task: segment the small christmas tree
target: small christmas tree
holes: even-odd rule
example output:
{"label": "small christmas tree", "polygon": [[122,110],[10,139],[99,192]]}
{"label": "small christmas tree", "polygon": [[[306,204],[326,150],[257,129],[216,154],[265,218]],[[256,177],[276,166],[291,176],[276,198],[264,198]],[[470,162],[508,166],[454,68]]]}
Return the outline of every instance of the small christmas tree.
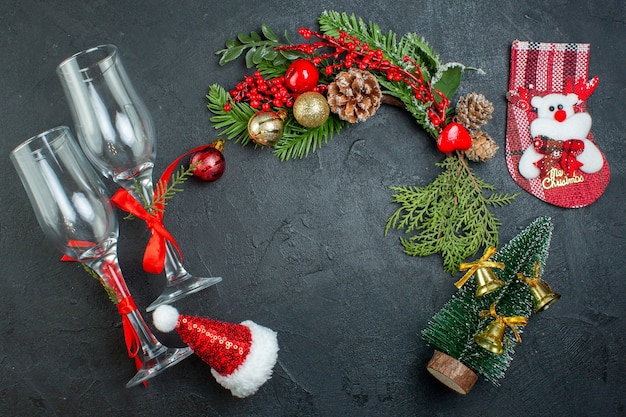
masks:
{"label": "small christmas tree", "polygon": [[[550,218],[541,216],[494,254],[488,252],[477,262],[461,265],[469,272],[456,285],[461,288],[450,300],[430,321],[421,334],[425,341],[437,350],[428,366],[429,372],[453,390],[466,395],[478,378],[478,373],[498,386],[498,379],[502,378],[512,359],[515,345],[521,341],[519,327],[523,326],[535,307],[536,312],[547,309],[558,297],[539,276],[545,264],[553,228]],[[490,283],[480,285],[468,279],[483,266],[492,278]],[[497,346],[485,346],[484,337],[489,340],[488,344],[494,341]],[[476,294],[487,288],[491,287],[489,292],[480,296]]]}

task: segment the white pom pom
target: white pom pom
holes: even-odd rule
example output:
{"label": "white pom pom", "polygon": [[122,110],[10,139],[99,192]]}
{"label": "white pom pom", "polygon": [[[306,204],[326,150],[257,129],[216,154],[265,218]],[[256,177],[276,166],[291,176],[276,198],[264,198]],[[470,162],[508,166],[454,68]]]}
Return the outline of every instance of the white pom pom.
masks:
{"label": "white pom pom", "polygon": [[157,307],[153,313],[153,322],[156,328],[160,331],[166,333],[173,331],[176,327],[179,318],[179,314],[176,308],[170,305],[162,305]]}

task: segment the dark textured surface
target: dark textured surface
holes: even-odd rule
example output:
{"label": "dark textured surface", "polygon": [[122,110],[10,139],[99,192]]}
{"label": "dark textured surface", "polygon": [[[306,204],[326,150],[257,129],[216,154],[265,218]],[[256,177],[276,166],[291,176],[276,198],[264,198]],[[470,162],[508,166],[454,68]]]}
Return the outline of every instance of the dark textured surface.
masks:
{"label": "dark textured surface", "polygon": [[[505,2],[416,1],[384,2],[358,1],[151,1],[147,2],[3,0],[0,6],[0,98],[2,209],[0,243],[3,274],[0,284],[0,416],[625,416],[626,361],[624,357],[626,326],[624,152],[625,8],[624,1],[527,1]],[[166,224],[182,246],[190,271],[224,276],[222,284],[176,303],[181,312],[235,322],[250,319],[277,330],[281,349],[273,378],[249,399],[236,399],[214,381],[207,366],[194,356],[151,381],[149,388],[123,388],[134,372],[123,345],[119,316],[99,286],[76,265],[58,262],[59,254],[45,240],[7,156],[12,148],[25,139],[53,126],[72,123],[54,68],[62,59],[81,49],[108,42],[118,44],[130,76],[151,111],[159,133],[157,173],[186,149],[215,139],[204,97],[211,82],[231,87],[244,75],[238,63],[220,69],[214,52],[240,31],[258,30],[264,22],[280,33],[286,29],[296,41],[298,26],[316,27],[316,18],[323,9],[353,12],[397,33],[416,32],[424,36],[445,61],[456,61],[485,69],[486,75],[467,75],[459,93],[483,92],[497,109],[487,129],[504,148],[509,52],[513,39],[592,43],[590,73],[602,79],[589,104],[595,138],[611,164],[611,183],[601,199],[587,208],[568,210],[552,207],[523,192],[510,206],[494,210],[503,222],[500,240],[505,243],[539,215],[552,216],[555,228],[545,277],[563,297],[550,311],[532,318],[505,378],[499,387],[481,379],[467,397],[458,396],[430,377],[424,369],[433,352],[417,334],[454,293],[453,279],[442,271],[440,257],[414,258],[404,255],[395,233],[383,237],[384,221],[394,210],[388,185],[426,185],[437,173],[438,151],[411,118],[396,108],[383,108],[368,122],[348,128],[308,159],[281,163],[268,152],[226,144],[227,171],[219,182],[209,185],[189,181],[167,209]],[[143,273],[139,262],[147,234],[143,223],[122,222],[121,264],[138,305],[146,307],[159,293],[165,279]],[[476,168],[477,173],[505,193],[520,191],[507,172],[502,149],[495,160]],[[158,335],[164,343],[180,344],[176,336]]]}

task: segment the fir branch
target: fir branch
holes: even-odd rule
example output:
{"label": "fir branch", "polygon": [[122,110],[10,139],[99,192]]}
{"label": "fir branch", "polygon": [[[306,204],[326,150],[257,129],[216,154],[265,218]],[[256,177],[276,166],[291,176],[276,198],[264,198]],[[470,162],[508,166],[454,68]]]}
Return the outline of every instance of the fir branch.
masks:
{"label": "fir branch", "polygon": [[426,71],[423,75],[428,79],[441,70],[442,64],[438,56],[423,38],[414,33],[405,34],[397,42],[397,35],[391,31],[384,34],[378,25],[372,22],[367,23],[353,14],[341,13],[334,11],[323,11],[318,20],[321,32],[331,36],[337,37],[341,31],[357,38],[366,43],[371,47],[382,50],[386,58],[395,64],[403,67],[408,70],[413,69],[411,63],[403,61],[405,56],[410,56]]}
{"label": "fir branch", "polygon": [[106,284],[104,280],[91,268],[84,263],[81,264],[84,270],[101,284],[108,296],[111,302],[116,305],[120,302],[120,300],[114,289]]}
{"label": "fir branch", "polygon": [[314,152],[340,131],[341,127],[346,123],[335,116],[331,115],[327,119],[324,124],[316,128],[305,128],[294,122],[293,117],[289,117],[284,125],[283,136],[275,146],[274,154],[282,161],[284,161],[295,158],[304,158],[308,156],[310,152]]}
{"label": "fir branch", "polygon": [[[398,41],[396,35],[391,31],[385,34],[380,30],[379,26],[371,22],[367,24],[353,14],[339,13],[335,11],[324,11],[318,19],[321,32],[327,35],[338,37],[341,31],[355,37],[364,42],[373,48],[382,50],[384,57],[394,64],[410,72],[419,70],[425,80],[433,89],[436,101],[440,101],[445,97],[449,99],[454,95],[460,85],[463,72],[478,69],[458,63],[443,63],[438,55],[424,38],[414,33],[404,34]],[[427,110],[433,103],[423,102],[416,99],[413,90],[403,83],[387,80],[386,75],[373,71],[383,89],[383,93],[391,95],[401,100],[408,111],[431,136],[438,137],[439,131],[427,116]],[[447,113],[448,120],[453,116],[454,111],[451,107]],[[407,61],[404,57],[412,57]]]}
{"label": "fir branch", "polygon": [[399,229],[412,236],[400,239],[406,253],[412,256],[426,256],[438,253],[443,257],[444,271],[452,273],[458,270],[458,265],[466,258],[477,252],[481,247],[496,246],[498,241],[498,229],[502,223],[490,213],[488,206],[500,206],[509,204],[515,196],[495,194],[485,197],[484,190],[493,190],[493,186],[474,176],[470,168],[457,157],[452,156],[437,164],[444,171],[431,183],[423,187],[394,186],[390,187],[396,193],[392,195],[392,201],[401,205],[386,221],[385,235],[392,229]]}
{"label": "fir branch", "polygon": [[[147,201],[138,182],[133,183],[135,194],[140,196],[142,200],[141,202],[143,207],[150,212],[163,212],[168,200],[174,197],[174,195],[185,190],[177,187],[185,182],[188,178],[192,176],[197,164],[189,166],[186,170],[182,165],[179,171],[174,173],[174,176],[170,183],[162,180],[158,182],[155,188],[154,197],[153,201]],[[133,220],[137,217],[131,213],[130,213],[124,217],[124,220]]]}
{"label": "fir branch", "polygon": [[[230,93],[218,84],[214,84],[210,86],[207,96],[208,102],[207,107],[214,115],[209,120],[214,123],[214,129],[222,129],[219,134],[230,140],[235,139],[235,143],[240,142],[246,146],[251,140],[247,130],[248,120],[255,114],[256,110],[246,103],[241,103],[231,102]],[[228,102],[232,108],[228,111],[224,110],[224,106]]]}
{"label": "fir branch", "polygon": [[173,175],[169,181],[162,180],[157,183],[156,189],[154,195],[154,199],[152,203],[149,207],[149,211],[158,211],[162,212],[164,207],[170,199],[180,192],[184,191],[180,186],[192,176],[194,171],[198,164],[198,162],[186,168],[182,165],[178,171],[173,173]]}

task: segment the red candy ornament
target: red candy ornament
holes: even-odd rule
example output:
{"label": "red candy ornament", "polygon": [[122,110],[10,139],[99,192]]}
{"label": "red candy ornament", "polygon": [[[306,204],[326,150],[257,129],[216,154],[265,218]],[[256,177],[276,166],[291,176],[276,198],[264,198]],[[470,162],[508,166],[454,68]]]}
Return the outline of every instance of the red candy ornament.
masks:
{"label": "red candy ornament", "polygon": [[195,167],[193,173],[196,177],[208,182],[212,182],[218,180],[223,175],[225,168],[225,159],[222,152],[224,148],[224,139],[217,139],[212,145],[212,146],[193,154],[190,160],[190,165]]}
{"label": "red candy ornament", "polygon": [[440,151],[444,153],[449,153],[458,150],[464,151],[469,149],[472,145],[472,140],[470,134],[464,126],[456,122],[452,122],[446,126],[439,136],[437,142],[437,146]]}
{"label": "red candy ornament", "polygon": [[317,67],[311,62],[305,59],[297,59],[289,66],[285,74],[285,85],[292,93],[302,93],[312,91],[317,85],[319,78],[319,73]]}

